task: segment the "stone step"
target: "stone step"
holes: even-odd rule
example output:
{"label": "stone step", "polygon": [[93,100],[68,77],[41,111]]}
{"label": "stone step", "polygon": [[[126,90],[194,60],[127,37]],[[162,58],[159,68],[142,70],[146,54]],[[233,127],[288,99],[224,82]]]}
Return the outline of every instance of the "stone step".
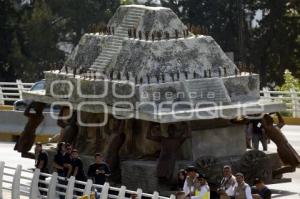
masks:
{"label": "stone step", "polygon": [[102,51],[103,53],[106,52],[114,53],[118,52],[118,49],[116,48],[108,48]]}
{"label": "stone step", "polygon": [[128,22],[131,23],[129,22],[134,23],[138,23],[140,20],[140,18],[136,19],[128,19],[124,20],[124,23]]}
{"label": "stone step", "polygon": [[[117,45],[110,45],[109,48],[110,49],[114,50],[119,49],[121,45],[115,46]],[[108,49],[107,47],[106,49]]]}
{"label": "stone step", "polygon": [[125,27],[122,26],[118,27],[117,31],[120,30],[126,30],[127,32],[128,28],[126,27]]}
{"label": "stone step", "polygon": [[123,41],[123,37],[126,35],[128,35],[128,30],[124,31],[119,31],[115,33],[117,35],[122,38]]}
{"label": "stone step", "polygon": [[125,33],[117,33],[117,35],[121,37],[123,39],[125,38],[123,37],[128,37],[128,33],[127,32]]}
{"label": "stone step", "polygon": [[142,15],[139,16],[135,15],[130,15],[126,17],[125,16],[124,20],[133,19],[131,20],[135,19],[137,20],[141,19]]}
{"label": "stone step", "polygon": [[128,33],[128,29],[124,29],[122,30],[118,30],[114,33],[117,35],[117,33],[122,34],[126,33],[124,34]]}
{"label": "stone step", "polygon": [[144,15],[128,15],[124,18],[126,19],[133,18],[139,19]]}
{"label": "stone step", "polygon": [[134,15],[143,15],[144,13],[144,11],[132,10],[130,10],[132,11],[128,13],[127,16]]}
{"label": "stone step", "polygon": [[122,41],[123,39],[123,38],[116,36],[114,36],[112,40],[113,41]]}
{"label": "stone step", "polygon": [[99,55],[100,57],[103,53],[104,55],[111,54],[115,54],[119,52],[119,49],[114,49],[116,50],[110,50],[102,51],[100,55]]}
{"label": "stone step", "polygon": [[128,14],[137,13],[144,13],[145,10],[144,9],[136,8],[131,8]]}
{"label": "stone step", "polygon": [[102,60],[103,57],[107,58],[111,58],[117,54],[118,53],[112,53],[106,52],[108,53],[102,53],[98,58],[97,56],[97,60],[100,56]]}
{"label": "stone step", "polygon": [[112,61],[110,60],[101,60],[103,61],[98,61],[93,63],[94,66],[103,67],[104,67]]}
{"label": "stone step", "polygon": [[138,24],[136,23],[134,23],[124,22],[122,25],[122,27],[134,27]]}
{"label": "stone step", "polygon": [[114,56],[108,57],[103,55],[103,56],[98,57],[94,62],[95,63],[99,63],[105,61],[111,61]]}

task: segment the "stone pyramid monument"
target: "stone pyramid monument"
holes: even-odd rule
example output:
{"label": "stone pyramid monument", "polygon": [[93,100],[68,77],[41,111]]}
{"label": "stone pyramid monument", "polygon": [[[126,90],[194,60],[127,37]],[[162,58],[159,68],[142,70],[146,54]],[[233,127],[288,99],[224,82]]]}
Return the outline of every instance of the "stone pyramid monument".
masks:
{"label": "stone pyramid monument", "polygon": [[[52,102],[69,101],[77,110],[80,105],[83,111],[100,113],[104,111],[101,105],[94,102],[101,102],[107,105],[107,111],[111,113],[114,107],[120,107],[118,114],[122,115],[131,112],[135,118],[163,123],[178,121],[178,118],[174,118],[174,113],[179,116],[192,115],[188,120],[200,119],[207,116],[207,111],[217,109],[225,112],[225,117],[236,117],[241,107],[260,108],[261,110],[253,112],[271,112],[285,109],[282,104],[260,101],[259,87],[259,75],[251,73],[241,72],[236,66],[226,55],[221,48],[211,36],[203,35],[193,35],[171,9],[162,7],[149,7],[138,5],[130,5],[128,6],[121,6],[110,20],[107,26],[107,33],[92,33],[83,35],[79,43],[66,61],[63,70],[45,71],[46,87],[45,93],[24,93],[25,98],[43,102]],[[221,115],[214,115],[218,119]]]}
{"label": "stone pyramid monument", "polygon": [[[117,179],[121,176],[122,184],[132,188],[140,187],[148,191],[163,189],[156,175],[157,159],[157,153],[162,147],[147,138],[149,130],[158,123],[162,136],[166,135],[166,129],[175,124],[177,134],[191,128],[191,139],[187,139],[181,146],[177,147],[174,177],[177,170],[191,164],[206,163],[212,173],[208,175],[211,181],[217,183],[220,176],[214,175],[222,173],[220,165],[230,164],[242,171],[251,171],[256,165],[251,164],[259,159],[261,167],[252,177],[261,176],[261,171],[268,178],[268,182],[272,182],[272,171],[281,165],[276,153],[266,154],[254,151],[246,152],[244,124],[232,122],[231,119],[250,114],[274,112],[284,110],[286,106],[282,103],[260,100],[260,94],[259,75],[249,72],[240,71],[211,36],[205,35],[193,35],[170,8],[131,5],[120,7],[109,21],[105,33],[96,33],[84,34],[78,44],[61,69],[57,70],[45,71],[45,90],[23,93],[24,98],[38,102],[71,107],[75,115],[86,123],[99,124],[106,115],[114,115],[115,119],[109,120],[104,126],[86,126],[74,120],[65,122],[70,126],[62,128],[70,139],[62,140],[74,144],[79,151],[86,166],[94,160],[93,155],[97,151],[106,154],[108,158],[113,157],[121,158],[123,162],[115,166]],[[50,148],[48,153],[53,155],[56,151]],[[113,128],[114,124],[121,130],[118,135],[118,130]],[[182,128],[181,123],[187,124],[186,128]],[[115,154],[110,156],[112,150]]]}

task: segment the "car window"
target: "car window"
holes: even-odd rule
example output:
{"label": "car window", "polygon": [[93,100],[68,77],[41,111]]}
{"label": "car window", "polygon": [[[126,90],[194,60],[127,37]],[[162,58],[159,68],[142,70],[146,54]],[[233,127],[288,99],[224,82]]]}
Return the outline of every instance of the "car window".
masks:
{"label": "car window", "polygon": [[31,91],[43,90],[45,86],[44,82],[39,82],[35,84],[34,84],[31,89]]}

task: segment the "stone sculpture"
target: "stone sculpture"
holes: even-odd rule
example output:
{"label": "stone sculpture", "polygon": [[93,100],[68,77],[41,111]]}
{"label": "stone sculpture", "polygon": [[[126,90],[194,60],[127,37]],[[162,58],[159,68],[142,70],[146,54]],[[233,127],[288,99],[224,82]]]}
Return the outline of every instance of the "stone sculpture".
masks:
{"label": "stone sculpture", "polygon": [[[59,126],[62,128],[61,132],[60,141],[71,144],[71,145],[75,146],[78,132],[77,116],[77,112],[75,111],[74,111],[70,114],[69,111],[70,111],[68,107],[62,107],[59,114],[60,117],[59,118],[57,121],[58,126]],[[69,113],[71,116],[70,118],[65,120],[61,119],[64,116],[69,115]]]}
{"label": "stone sculpture", "polygon": [[[230,123],[230,120],[236,118],[241,109],[261,107],[263,113],[285,110],[285,106],[281,103],[260,100],[259,86],[259,74],[241,72],[211,36],[206,36],[205,26],[202,29],[203,35],[195,37],[171,9],[160,7],[151,7],[136,5],[128,5],[120,7],[109,21],[106,27],[114,27],[114,35],[108,34],[84,34],[76,47],[64,64],[63,72],[53,71],[45,71],[45,92],[23,92],[24,99],[45,103],[60,102],[68,101],[76,110],[82,121],[95,124],[101,123],[101,118],[117,116],[127,116],[122,126],[119,120],[109,119],[109,126],[91,127],[78,123],[78,133],[75,145],[87,165],[89,159],[93,159],[93,153],[98,152],[105,154],[111,167],[118,173],[117,182],[122,173],[122,183],[132,189],[141,188],[146,191],[157,190],[161,187],[155,174],[157,165],[155,161],[159,156],[160,142],[154,142],[146,138],[149,121],[159,123],[161,128],[158,137],[166,134],[170,125],[179,123],[182,121],[191,123],[192,139],[187,139],[181,146],[177,138],[163,137],[164,142],[175,141],[169,147],[176,145],[178,159],[175,165],[183,168],[188,164],[192,164],[200,158],[207,156],[211,157],[217,162],[210,166],[209,174],[218,172],[219,165],[226,164],[224,160],[232,160],[231,164],[239,165],[246,151],[244,129],[243,125]],[[257,158],[265,164],[269,164],[271,169],[268,173],[281,166],[275,153]],[[65,74],[79,67],[85,68],[87,78],[82,78],[78,75]],[[152,42],[144,40],[137,40],[138,34],[137,30],[143,33],[149,31]],[[168,173],[158,173],[163,177],[171,177],[172,167]],[[216,182],[217,175],[209,175],[211,181]],[[95,78],[93,71],[102,76],[109,78]],[[101,103],[108,107],[106,112],[102,106],[96,105]],[[224,68],[224,75],[220,75],[220,67]],[[141,176],[148,182],[140,182]],[[168,158],[174,160],[173,152]],[[165,32],[170,33],[167,41]],[[123,96],[124,98],[117,97],[114,93]],[[80,89],[84,92],[84,96],[79,93]],[[51,89],[58,94],[54,95]],[[182,130],[177,131],[184,135]],[[68,95],[68,98],[61,97]],[[74,123],[69,127],[74,127]]]}
{"label": "stone sculpture", "polygon": [[[125,122],[124,120],[119,120],[112,118],[111,117],[108,123],[108,129],[110,136],[109,142],[107,146],[106,155],[105,157],[106,161],[110,167],[112,173],[116,174],[115,175],[119,174],[120,166],[120,160],[119,153],[120,149],[124,143],[125,141],[126,136],[124,132]],[[115,177],[118,179],[120,176]]]}
{"label": "stone sculpture", "polygon": [[300,163],[300,158],[295,149],[291,146],[286,138],[279,128],[282,124],[283,120],[280,114],[276,113],[278,117],[280,125],[279,126],[275,126],[273,125],[274,121],[272,117],[270,115],[266,114],[263,116],[262,121],[262,125],[265,130],[265,132],[269,139],[273,141],[276,145],[277,147],[277,151],[280,158],[284,164],[284,167],[281,168],[273,172],[273,175],[283,174],[282,173],[295,171],[295,169]]}
{"label": "stone sculpture", "polygon": [[[154,124],[152,123],[147,134],[147,138],[153,141],[160,143],[161,149],[157,164],[157,176],[160,180],[165,181],[166,181],[170,180],[173,174],[175,164],[176,160],[176,153],[182,144],[187,138],[191,136],[191,131],[188,124],[186,123],[181,123],[180,129],[179,129],[174,125],[176,124],[169,124],[167,132],[168,132],[168,137],[165,137],[161,135],[160,128],[158,124]],[[181,132],[181,134],[180,135],[176,135],[177,132]]]}
{"label": "stone sculpture", "polygon": [[[31,102],[26,108],[24,114],[28,119],[28,121],[23,131],[17,141],[15,145],[14,150],[18,150],[17,151],[22,153],[23,156],[26,156],[26,153],[30,150],[33,145],[35,141],[36,133],[35,135],[36,130],[41,123],[43,121],[44,117],[42,113],[45,106],[45,104],[44,103],[36,102]],[[35,113],[31,113],[32,108]]]}

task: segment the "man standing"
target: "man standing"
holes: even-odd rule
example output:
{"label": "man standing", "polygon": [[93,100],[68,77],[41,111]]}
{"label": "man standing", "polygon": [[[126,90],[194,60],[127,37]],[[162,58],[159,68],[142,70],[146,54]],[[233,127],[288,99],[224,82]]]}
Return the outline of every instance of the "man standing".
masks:
{"label": "man standing", "polygon": [[234,175],[232,175],[232,170],[230,166],[229,165],[225,165],[223,168],[223,179],[221,180],[220,187],[218,190],[218,192],[220,196],[221,199],[224,198],[234,198],[234,188],[236,185],[237,184],[236,179]]}
{"label": "man standing", "polygon": [[197,170],[194,166],[190,166],[186,168],[187,175],[186,180],[185,180],[183,188],[183,192],[184,192],[186,197],[190,197],[194,195],[195,189],[195,183],[198,176]]}
{"label": "man standing", "polygon": [[103,161],[103,155],[99,153],[96,153],[95,156],[95,163],[90,165],[88,169],[88,177],[92,179],[94,184],[103,185],[105,182],[107,177],[109,177],[111,173],[109,168],[107,164]]}
{"label": "man standing", "polygon": [[[46,152],[42,150],[42,144],[39,142],[37,142],[35,146],[35,153],[36,159],[35,164],[35,168],[40,169],[40,172],[44,173],[48,173],[48,166],[47,168],[48,160],[48,156]],[[38,185],[38,186],[42,188],[46,188],[46,185],[43,183],[39,182]],[[41,180],[45,180],[46,177],[42,175],[40,175],[39,179]],[[47,193],[48,192],[42,191],[40,191],[41,195],[46,195]]]}
{"label": "man standing", "polygon": [[244,175],[241,173],[237,173],[236,175],[237,185],[234,189],[234,193],[235,199],[253,199],[251,192],[251,190],[250,186],[246,183],[245,183],[244,179]]}
{"label": "man standing", "polygon": [[[152,125],[147,133],[147,138],[153,141],[159,142],[161,150],[160,153],[157,165],[157,176],[161,182],[166,182],[171,179],[173,174],[174,168],[176,161],[176,152],[187,138],[190,137],[190,129],[188,123],[182,123],[182,127],[183,131],[180,136],[176,136],[176,132],[177,130],[175,124],[170,124],[167,131],[168,133],[168,137],[166,137],[157,134],[160,134],[159,129],[159,125],[152,124]],[[157,132],[153,132],[153,130],[155,131]]]}
{"label": "man standing", "polygon": [[263,147],[263,151],[267,151],[268,143],[268,138],[265,133],[263,128],[261,119],[253,119],[255,120],[250,120],[249,125],[250,129],[252,126],[252,144],[254,149],[258,150],[259,148],[259,142],[261,142]]}
{"label": "man standing", "polygon": [[271,191],[268,187],[265,186],[264,182],[260,178],[256,178],[254,182],[254,186],[255,185],[258,192],[258,194],[253,194],[253,197],[256,199],[271,199],[272,192]]}

